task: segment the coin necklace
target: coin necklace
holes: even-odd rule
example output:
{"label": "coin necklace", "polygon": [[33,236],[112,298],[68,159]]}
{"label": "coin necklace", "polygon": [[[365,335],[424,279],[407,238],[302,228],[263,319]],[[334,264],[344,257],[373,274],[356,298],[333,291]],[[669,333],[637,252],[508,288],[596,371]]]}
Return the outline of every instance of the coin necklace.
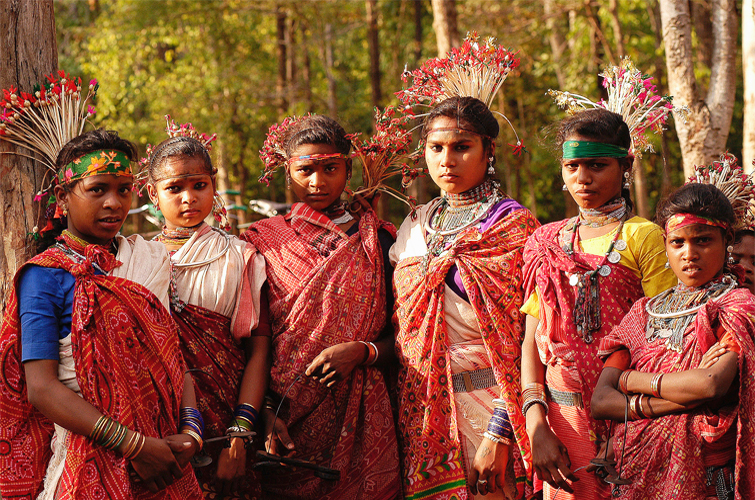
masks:
{"label": "coin necklace", "polygon": [[735,288],[737,284],[736,279],[729,275],[724,275],[719,279],[710,282],[701,288],[690,288],[680,284],[656,296],[647,302],[645,307],[648,317],[646,331],[646,341],[651,342],[660,339],[666,339],[666,348],[678,353],[682,352],[685,332],[696,316],[697,312],[710,300],[720,298]]}
{"label": "coin necklace", "polygon": [[[626,243],[619,239],[625,220],[622,218],[612,240],[599,265],[593,270],[583,273],[574,273],[569,276],[569,285],[577,287],[577,294],[575,303],[574,322],[585,343],[592,343],[594,339],[593,333],[599,331],[602,325],[600,306],[600,292],[598,276],[607,277],[613,272],[607,262],[616,263],[620,261],[620,255],[614,250],[618,241],[622,241],[622,247],[626,249]],[[571,221],[572,226],[565,229],[572,232],[570,241],[564,245],[563,249],[570,258],[573,254],[580,225],[577,218]]]}

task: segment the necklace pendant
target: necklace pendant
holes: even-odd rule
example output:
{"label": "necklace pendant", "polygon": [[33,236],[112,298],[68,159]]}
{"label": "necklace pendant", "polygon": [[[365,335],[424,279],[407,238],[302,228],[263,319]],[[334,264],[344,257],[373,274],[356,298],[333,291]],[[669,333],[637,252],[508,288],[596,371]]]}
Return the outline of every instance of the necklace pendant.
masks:
{"label": "necklace pendant", "polygon": [[611,251],[608,256],[607,260],[611,263],[613,264],[617,264],[621,259],[621,255],[616,251]]}
{"label": "necklace pendant", "polygon": [[603,265],[599,267],[598,272],[602,277],[606,277],[610,275],[612,271],[611,270],[610,266],[606,265]]}
{"label": "necklace pendant", "polygon": [[592,334],[592,332],[588,332],[582,336],[585,343],[590,344],[593,342],[594,338]]}
{"label": "necklace pendant", "polygon": [[617,239],[614,244],[614,248],[619,251],[623,251],[627,248],[627,244],[624,240],[620,239]]}
{"label": "necklace pendant", "polygon": [[674,332],[673,330],[667,328],[663,328],[659,330],[657,330],[657,337],[664,339],[671,337]]}
{"label": "necklace pendant", "polygon": [[579,278],[577,274],[572,274],[569,278],[569,283],[571,286],[575,286],[578,284],[579,280]]}
{"label": "necklace pendant", "polygon": [[570,244],[567,243],[562,246],[562,250],[566,253],[569,254],[572,252],[572,248]]}

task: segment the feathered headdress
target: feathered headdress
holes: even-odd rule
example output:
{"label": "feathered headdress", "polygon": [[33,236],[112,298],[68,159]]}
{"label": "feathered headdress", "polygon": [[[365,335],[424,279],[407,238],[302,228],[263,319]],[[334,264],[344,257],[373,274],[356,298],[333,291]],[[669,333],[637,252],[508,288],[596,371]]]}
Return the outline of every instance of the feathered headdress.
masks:
{"label": "feathered headdress", "polygon": [[710,165],[694,166],[694,174],[687,181],[713,185],[723,192],[729,200],[734,210],[735,220],[734,230],[746,229],[755,227],[755,180],[752,175],[745,174],[743,169],[738,163],[737,158],[727,152],[722,154],[719,161],[715,161]]}
{"label": "feathered headdress", "polygon": [[671,96],[659,96],[652,77],[642,74],[628,57],[621,60],[620,66],[610,65],[599,75],[603,77],[603,85],[608,94],[608,99],[595,102],[581,95],[563,91],[549,90],[547,94],[553,97],[557,105],[571,114],[587,108],[602,108],[619,114],[628,125],[632,141],[632,153],[640,159],[643,151],[653,152],[652,146],[648,141],[646,134],[649,129],[660,134],[670,114],[674,112],[686,120],[687,107],[674,106]]}
{"label": "feathered headdress", "polygon": [[[189,137],[195,139],[201,143],[208,153],[211,151],[212,147],[211,143],[217,139],[217,134],[210,135],[198,132],[191,123],[180,124],[176,124],[170,115],[165,115],[166,125],[166,133],[168,138],[181,137]],[[224,201],[218,192],[215,192],[213,202],[213,216],[223,230],[230,231],[231,227],[227,217],[227,212]],[[141,190],[146,186],[149,174],[148,168],[156,147],[149,143],[146,148],[146,156],[139,160],[140,170],[136,177]]]}
{"label": "feathered headdress", "polygon": [[[446,57],[429,59],[419,68],[411,72],[405,70],[401,78],[405,82],[412,77],[412,86],[395,94],[406,108],[418,105],[434,105],[452,97],[471,97],[479,99],[490,108],[497,93],[510,73],[519,65],[520,60],[516,57],[516,53],[496,44],[494,38],[490,37],[481,42],[477,32],[472,32],[467,37],[461,47],[452,49]],[[509,119],[501,113],[493,110],[509,124],[517,139],[516,145],[512,145],[515,155],[521,154],[525,149]],[[420,113],[417,118],[427,115]]]}
{"label": "feathered headdress", "polygon": [[400,175],[402,188],[404,192],[420,174],[422,170],[409,165],[415,163],[410,157],[411,132],[405,128],[404,124],[412,115],[402,113],[395,107],[389,106],[382,112],[375,108],[376,129],[374,134],[368,139],[363,141],[359,138],[359,134],[351,134],[347,136],[351,141],[354,149],[353,156],[358,159],[362,167],[363,175],[363,186],[356,190],[352,195],[361,195],[369,198],[378,191],[384,192],[405,203],[412,207],[416,206],[416,201],[386,184],[388,179]]}
{"label": "feathered headdress", "polygon": [[[29,157],[43,164],[46,169],[42,182],[42,187],[33,198],[41,204],[47,195],[47,205],[46,216],[48,223],[42,232],[52,228],[52,219],[57,215],[57,205],[52,189],[58,177],[55,162],[59,153],[68,142],[81,134],[87,120],[96,113],[91,104],[96,95],[98,88],[97,80],[93,79],[89,82],[86,95],[82,97],[82,81],[80,77],[73,77],[61,70],[47,76],[45,81],[35,86],[32,94],[17,90],[14,86],[2,91],[4,97],[0,103],[0,139],[30,150],[35,156],[31,156],[16,152],[8,153]],[[34,236],[39,236],[35,227]]]}

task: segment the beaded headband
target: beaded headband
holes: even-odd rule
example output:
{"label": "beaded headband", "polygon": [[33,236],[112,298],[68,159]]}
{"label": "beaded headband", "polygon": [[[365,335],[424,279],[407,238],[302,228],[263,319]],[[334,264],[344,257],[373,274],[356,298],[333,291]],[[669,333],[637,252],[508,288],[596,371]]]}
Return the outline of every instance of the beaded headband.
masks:
{"label": "beaded headband", "polygon": [[466,133],[472,134],[477,136],[491,140],[495,139],[487,135],[481,134],[475,131],[466,129],[459,127],[454,127],[452,128],[434,128],[427,131],[425,135],[428,136],[433,133],[438,132],[452,132],[457,134]]}
{"label": "beaded headband", "polygon": [[590,141],[565,141],[562,146],[563,156],[563,160],[583,158],[624,158],[628,156],[629,150],[617,145],[606,143]]}
{"label": "beaded headband", "polygon": [[133,177],[129,160],[125,153],[117,150],[98,150],[89,153],[73,161],[60,170],[56,179],[59,184],[67,184],[83,178],[99,175],[111,175],[127,177]]}
{"label": "beaded headband", "polygon": [[666,234],[690,225],[698,224],[722,228],[722,229],[727,230],[729,229],[729,225],[722,221],[717,220],[688,213],[679,213],[670,217],[665,224],[665,230]]}
{"label": "beaded headband", "polygon": [[315,161],[323,161],[329,159],[341,158],[346,159],[350,158],[350,155],[345,155],[341,153],[331,153],[329,154],[314,154],[298,156],[293,156],[288,158],[287,162],[290,164],[296,161],[304,161],[308,160]]}

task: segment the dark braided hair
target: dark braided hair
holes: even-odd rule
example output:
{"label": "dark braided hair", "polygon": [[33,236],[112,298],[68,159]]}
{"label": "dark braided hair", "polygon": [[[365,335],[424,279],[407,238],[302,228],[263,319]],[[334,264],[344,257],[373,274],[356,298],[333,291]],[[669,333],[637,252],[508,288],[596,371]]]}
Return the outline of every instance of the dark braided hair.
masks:
{"label": "dark braided hair", "polygon": [[185,136],[178,136],[167,139],[159,144],[152,152],[148,166],[148,171],[149,181],[153,183],[161,179],[158,174],[164,163],[168,158],[179,157],[188,159],[193,158],[201,159],[206,169],[207,175],[214,175],[216,171],[213,166],[209,153],[203,144],[196,139]]}
{"label": "dark braided hair", "polygon": [[290,157],[301,145],[308,144],[318,144],[331,145],[340,153],[344,155],[348,155],[351,148],[351,142],[346,136],[346,132],[340,124],[330,117],[322,115],[311,115],[301,119],[288,130],[284,140],[286,154]]}
{"label": "dark braided hair", "polygon": [[[421,139],[426,140],[432,121],[437,118],[442,116],[456,119],[459,127],[476,133],[482,136],[483,149],[488,153],[500,131],[498,122],[488,107],[481,100],[471,97],[452,97],[443,101],[430,111],[424,122]],[[492,164],[495,165],[495,157]]]}
{"label": "dark braided hair", "polygon": [[[628,149],[631,147],[631,137],[628,125],[624,121],[621,115],[602,108],[591,108],[577,113],[562,120],[559,125],[556,137],[560,152],[565,141],[571,136],[578,135],[592,141],[615,145]],[[617,158],[622,171],[631,171],[633,157]],[[625,200],[630,211],[633,207],[629,189],[624,187],[622,178],[621,195]]]}

